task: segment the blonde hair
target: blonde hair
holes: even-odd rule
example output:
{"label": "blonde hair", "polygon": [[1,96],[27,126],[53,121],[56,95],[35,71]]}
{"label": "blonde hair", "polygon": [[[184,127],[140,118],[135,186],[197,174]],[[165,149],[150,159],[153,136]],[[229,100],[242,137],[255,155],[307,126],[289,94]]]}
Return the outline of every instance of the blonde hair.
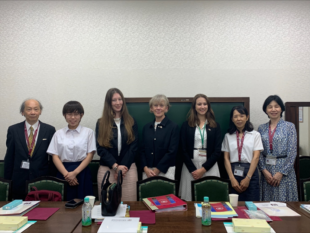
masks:
{"label": "blonde hair", "polygon": [[100,146],[102,146],[108,148],[112,148],[110,141],[111,141],[113,137],[112,132],[112,126],[113,128],[115,114],[112,108],[112,98],[115,93],[117,93],[121,96],[123,103],[121,114],[125,127],[128,137],[127,144],[131,143],[135,140],[135,136],[132,127],[134,124],[134,120],[128,111],[124,97],[122,93],[119,89],[115,88],[110,88],[107,92],[105,99],[104,109],[103,110],[102,117],[98,120],[99,124],[99,132],[97,140]]}
{"label": "blonde hair", "polygon": [[[154,98],[153,96],[149,102],[149,108],[151,109],[152,106],[159,103],[164,102],[164,105],[168,107],[168,111],[171,106],[168,99],[165,95],[161,94],[158,94],[154,96]],[[151,110],[150,111],[151,113]]]}

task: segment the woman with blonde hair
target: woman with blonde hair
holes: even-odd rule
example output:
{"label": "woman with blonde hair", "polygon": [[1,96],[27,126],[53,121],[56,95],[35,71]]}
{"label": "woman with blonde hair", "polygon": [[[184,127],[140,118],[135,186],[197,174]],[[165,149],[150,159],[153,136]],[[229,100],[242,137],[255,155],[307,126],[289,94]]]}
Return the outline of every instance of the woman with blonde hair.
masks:
{"label": "woman with blonde hair", "polygon": [[155,176],[162,176],[171,179],[175,179],[175,165],[179,142],[179,130],[178,125],[170,120],[164,113],[167,113],[170,106],[168,98],[164,95],[156,95],[151,99],[149,103],[150,111],[155,115],[155,120],[145,125],[143,129],[143,144],[141,152],[141,163],[143,171],[143,179]]}
{"label": "woman with blonde hair", "polygon": [[182,170],[179,194],[183,200],[192,201],[191,192],[191,181],[199,179],[206,176],[215,176],[220,177],[220,174],[217,162],[221,155],[221,134],[220,125],[215,121],[215,117],[209,101],[206,95],[202,94],[197,94],[194,98],[192,102],[187,121],[184,122],[181,129],[181,145],[184,164]]}
{"label": "woman with blonde hair", "polygon": [[112,88],[107,91],[102,117],[98,121],[96,127],[97,149],[97,153],[100,158],[100,167],[98,171],[98,194],[101,198],[101,184],[105,173],[109,170],[111,173],[109,180],[112,183],[117,182],[117,175],[119,170],[121,170],[123,178],[122,191],[122,201],[136,201],[136,195],[137,169],[134,161],[138,147],[138,127],[133,117],[129,114],[123,94],[118,88]]}

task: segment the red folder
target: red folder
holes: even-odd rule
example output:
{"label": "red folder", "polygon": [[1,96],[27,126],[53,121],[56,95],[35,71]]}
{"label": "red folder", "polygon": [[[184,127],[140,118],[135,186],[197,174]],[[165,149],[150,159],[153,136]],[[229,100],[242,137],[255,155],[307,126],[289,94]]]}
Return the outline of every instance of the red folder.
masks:
{"label": "red folder", "polygon": [[155,212],[148,210],[143,210],[141,211],[130,211],[130,217],[140,217],[140,222],[143,224],[155,224],[156,220],[155,222]]}
{"label": "red folder", "polygon": [[46,220],[56,212],[60,209],[58,208],[34,208],[34,209],[25,214],[24,216],[28,216],[28,220],[41,220],[45,221]]}
{"label": "red folder", "polygon": [[142,200],[147,207],[151,210],[157,212],[177,211],[183,211],[187,210],[187,203],[183,201],[174,195],[173,194],[169,194],[167,195],[159,196],[155,197],[145,198]]}

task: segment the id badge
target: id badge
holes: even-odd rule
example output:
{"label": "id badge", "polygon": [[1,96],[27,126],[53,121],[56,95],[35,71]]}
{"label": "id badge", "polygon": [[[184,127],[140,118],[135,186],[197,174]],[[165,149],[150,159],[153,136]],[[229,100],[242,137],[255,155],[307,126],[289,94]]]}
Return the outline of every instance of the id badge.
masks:
{"label": "id badge", "polygon": [[236,166],[234,170],[234,175],[237,176],[243,177],[244,175],[244,167],[240,166]]}
{"label": "id badge", "polygon": [[30,169],[30,162],[28,161],[22,161],[21,166],[22,169]]}
{"label": "id badge", "polygon": [[200,149],[198,150],[199,156],[206,157],[207,153],[205,149]]}
{"label": "id badge", "polygon": [[266,164],[271,165],[276,165],[276,157],[272,156],[267,156],[266,159]]}

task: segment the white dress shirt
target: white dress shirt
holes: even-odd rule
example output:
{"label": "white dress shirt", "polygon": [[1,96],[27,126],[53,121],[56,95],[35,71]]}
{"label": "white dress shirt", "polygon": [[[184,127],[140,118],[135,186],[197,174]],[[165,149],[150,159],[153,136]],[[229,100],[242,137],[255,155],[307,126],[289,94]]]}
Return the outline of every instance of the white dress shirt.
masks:
{"label": "white dress shirt", "polygon": [[118,132],[118,156],[120,155],[122,144],[121,132],[120,127],[121,119],[119,118],[114,118],[114,121],[117,126]]}
{"label": "white dress shirt", "polygon": [[51,155],[58,155],[62,162],[76,162],[81,161],[85,159],[88,153],[96,151],[96,144],[94,131],[86,127],[79,125],[76,129],[72,130],[67,127],[57,130],[52,139],[48,148],[47,153]]}
{"label": "white dress shirt", "polygon": [[[28,135],[29,138],[31,132],[30,127],[32,126],[34,130],[33,133],[33,137],[37,128],[38,128],[37,134],[35,139],[35,143],[36,145],[39,133],[40,128],[39,123],[39,121],[37,121],[34,125],[30,125],[26,120],[25,122]],[[27,140],[25,137],[26,143],[27,145]]]}
{"label": "white dress shirt", "polygon": [[[263,146],[260,133],[254,130],[250,132],[246,131],[245,132],[244,141],[241,156],[241,162],[244,163],[251,163],[253,156],[253,152],[258,150],[261,151],[264,149]],[[223,141],[221,150],[225,152],[229,152],[230,154],[230,162],[232,163],[237,162],[239,161],[238,154],[238,149],[237,142],[236,133],[231,134],[227,133],[226,133]]]}

